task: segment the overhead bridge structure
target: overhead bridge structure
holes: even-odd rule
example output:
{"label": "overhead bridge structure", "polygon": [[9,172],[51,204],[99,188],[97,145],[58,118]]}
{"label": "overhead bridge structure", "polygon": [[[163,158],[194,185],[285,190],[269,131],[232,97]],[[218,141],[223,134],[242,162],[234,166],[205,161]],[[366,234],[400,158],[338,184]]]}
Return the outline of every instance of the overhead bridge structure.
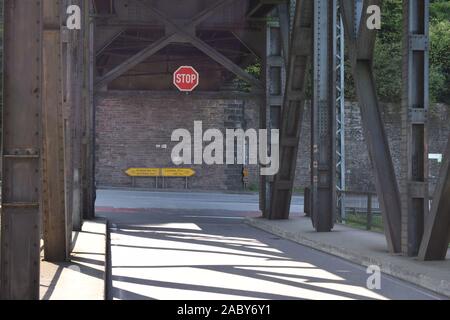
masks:
{"label": "overhead bridge structure", "polygon": [[[370,20],[383,5],[381,0],[96,0],[4,0],[4,36],[3,40],[4,74],[3,93],[0,297],[4,299],[38,299],[41,248],[47,261],[65,261],[70,255],[73,230],[80,230],[84,220],[94,219],[96,194],[95,171],[95,134],[96,116],[94,100],[98,93],[132,84],[141,90],[150,90],[147,83],[154,83],[160,91],[168,88],[158,73],[158,62],[168,56],[175,57],[179,66],[196,59],[204,63],[205,75],[202,90],[218,91],[235,78],[247,85],[250,94],[262,97],[265,102],[260,109],[260,128],[280,128],[280,170],[274,177],[260,177],[260,207],[263,217],[270,219],[288,219],[292,195],[301,127],[306,100],[311,100],[311,185],[310,212],[313,228],[319,232],[331,232],[341,208],[339,190],[343,188],[342,130],[344,38],[361,113],[365,139],[368,148],[384,223],[384,230],[389,251],[426,260],[445,260],[450,231],[450,143],[445,155],[437,187],[430,206],[428,187],[428,73],[429,67],[428,0],[403,0],[403,50],[402,159],[400,179],[395,173],[373,75],[373,61],[377,28]],[[252,75],[246,67],[259,61],[262,66],[261,76]]]}

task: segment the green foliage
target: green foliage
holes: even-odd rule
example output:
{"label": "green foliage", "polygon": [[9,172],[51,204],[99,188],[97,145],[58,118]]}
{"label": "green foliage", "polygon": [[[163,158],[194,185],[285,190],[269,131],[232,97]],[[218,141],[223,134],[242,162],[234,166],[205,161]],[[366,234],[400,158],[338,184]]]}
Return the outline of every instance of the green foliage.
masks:
{"label": "green foliage", "polygon": [[[440,21],[434,19],[430,26],[430,40],[431,44],[430,53],[430,97],[435,101],[450,102],[450,14],[449,19]],[[449,0],[446,4],[450,4]]]}
{"label": "green foliage", "polygon": [[432,20],[443,21],[448,21],[450,18],[450,1],[446,0],[434,0],[430,1],[430,17]]}
{"label": "green foliage", "polygon": [[448,91],[448,86],[446,89],[446,83],[448,83],[448,79],[446,79],[446,77],[444,73],[439,66],[433,65],[430,68],[430,79],[429,77],[430,85],[430,98],[432,102],[440,101],[444,101],[445,97],[445,91],[449,92]]}
{"label": "green foliage", "polygon": [[[399,102],[401,98],[402,73],[403,19],[403,0],[384,0],[382,10],[382,28],[379,32],[377,38],[374,59],[374,71],[378,94],[381,100],[387,102]],[[443,102],[450,103],[450,0],[430,0],[430,98],[432,102]],[[348,59],[346,63],[346,98],[351,100],[355,99],[355,90]],[[259,79],[261,75],[261,64],[258,62],[248,67],[247,71]],[[249,86],[242,81],[238,80],[238,88],[245,91],[249,91]],[[311,83],[309,81],[306,92],[307,97],[311,97],[312,93]]]}
{"label": "green foliage", "polygon": [[381,100],[385,101],[396,102],[400,101],[401,97],[402,60],[402,56],[401,52],[402,48],[401,42],[385,42],[379,37],[376,42],[376,50],[374,58],[374,72],[377,85],[378,94]]}
{"label": "green foliage", "polygon": [[[258,60],[252,64],[248,65],[245,69],[245,71],[257,79],[261,79],[262,66],[260,61]],[[236,77],[233,81],[233,86],[239,91],[246,92],[250,92],[251,90],[251,85],[241,79]]]}
{"label": "green foliage", "polygon": [[[384,0],[382,11],[382,29],[379,33],[377,38],[374,62],[374,70],[378,93],[381,100],[388,102],[398,102],[401,98],[402,56],[402,47],[403,11],[402,0]],[[430,5],[430,97],[433,102],[450,102],[450,1],[442,0],[431,0]],[[347,83],[350,88],[346,91],[352,98],[352,83]]]}

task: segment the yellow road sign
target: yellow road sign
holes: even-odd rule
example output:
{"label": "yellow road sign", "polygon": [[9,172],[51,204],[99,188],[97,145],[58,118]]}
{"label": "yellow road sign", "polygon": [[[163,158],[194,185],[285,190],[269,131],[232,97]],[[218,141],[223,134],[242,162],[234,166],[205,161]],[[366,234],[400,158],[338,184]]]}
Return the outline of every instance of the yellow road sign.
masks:
{"label": "yellow road sign", "polygon": [[124,172],[131,177],[157,177],[161,176],[161,169],[157,168],[130,168]]}
{"label": "yellow road sign", "polygon": [[196,173],[193,169],[187,168],[163,168],[162,171],[162,176],[165,177],[191,177],[195,175]]}

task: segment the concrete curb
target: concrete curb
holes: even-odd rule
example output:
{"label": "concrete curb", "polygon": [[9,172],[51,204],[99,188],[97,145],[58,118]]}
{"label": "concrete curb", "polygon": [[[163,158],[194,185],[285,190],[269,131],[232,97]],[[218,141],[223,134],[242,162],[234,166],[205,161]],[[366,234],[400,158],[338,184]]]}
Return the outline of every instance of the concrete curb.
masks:
{"label": "concrete curb", "polygon": [[320,251],[325,252],[363,266],[378,265],[383,273],[393,276],[445,296],[450,297],[450,279],[439,279],[423,272],[414,271],[415,268],[408,268],[408,264],[412,264],[415,260],[412,258],[385,254],[390,259],[384,259],[381,257],[371,256],[369,252],[365,254],[316,240],[301,232],[294,232],[288,231],[277,225],[271,221],[260,218],[254,218],[248,217],[244,220],[249,225],[284,238]]}

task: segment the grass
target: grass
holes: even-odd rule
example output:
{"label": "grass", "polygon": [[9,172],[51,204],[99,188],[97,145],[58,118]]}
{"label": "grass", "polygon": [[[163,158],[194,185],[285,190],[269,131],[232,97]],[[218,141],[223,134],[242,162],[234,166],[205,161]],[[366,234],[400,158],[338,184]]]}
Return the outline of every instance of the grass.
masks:
{"label": "grass", "polygon": [[[359,229],[366,230],[367,228],[367,213],[365,212],[355,212],[351,211],[353,212],[347,212],[346,215],[345,223],[347,226]],[[382,218],[380,214],[374,214],[372,217],[372,226],[371,231],[383,233],[383,225]]]}
{"label": "grass", "polygon": [[[248,191],[255,192],[259,192],[259,185],[255,184],[251,184],[253,185],[249,185],[246,190]],[[304,188],[302,187],[295,187],[293,191],[293,194],[296,195],[303,195],[304,193]]]}

